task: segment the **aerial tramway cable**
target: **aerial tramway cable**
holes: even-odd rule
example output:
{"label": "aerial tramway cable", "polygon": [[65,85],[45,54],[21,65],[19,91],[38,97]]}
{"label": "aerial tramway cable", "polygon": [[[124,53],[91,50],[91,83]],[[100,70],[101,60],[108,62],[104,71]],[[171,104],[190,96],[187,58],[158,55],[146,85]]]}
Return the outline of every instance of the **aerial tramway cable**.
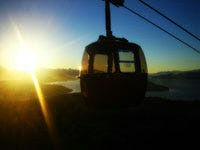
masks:
{"label": "aerial tramway cable", "polygon": [[[148,19],[141,15],[135,11],[131,9],[124,5],[124,0],[104,0],[102,1],[107,1],[107,3],[111,2],[114,5],[118,7],[123,7],[136,15],[153,25],[164,32],[171,36],[175,39],[187,46],[189,47],[193,50],[199,54],[200,54],[200,50],[197,49],[192,46],[186,42],[182,40],[176,36],[166,30],[158,25],[154,23]],[[164,17],[173,23],[186,32],[194,37],[198,40],[200,40],[200,39],[190,32],[181,26],[179,25],[169,18],[152,7],[141,0],[138,0],[143,3],[158,13],[162,16]]]}
{"label": "aerial tramway cable", "polygon": [[195,35],[180,25],[178,24],[174,21],[162,13],[160,12],[156,9],[151,6],[142,0],[139,0],[139,1],[148,7],[153,10],[160,15],[169,21],[177,26],[184,31],[189,34],[193,37],[199,41],[200,41],[200,38]]}
{"label": "aerial tramway cable", "polygon": [[133,13],[146,21],[150,23],[159,29],[171,36],[182,43],[189,47],[196,52],[200,54],[200,50],[199,50],[195,48],[189,44],[185,42],[171,33],[159,26],[154,23],[148,19],[138,13],[124,5],[121,7],[123,7]]}

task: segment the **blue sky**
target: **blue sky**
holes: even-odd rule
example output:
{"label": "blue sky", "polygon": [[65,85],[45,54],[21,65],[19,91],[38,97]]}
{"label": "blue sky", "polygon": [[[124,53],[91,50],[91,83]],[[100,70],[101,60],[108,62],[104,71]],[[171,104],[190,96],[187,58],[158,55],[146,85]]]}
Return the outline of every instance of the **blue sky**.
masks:
{"label": "blue sky", "polygon": [[[6,0],[0,2],[0,19],[1,23],[0,28],[0,65],[12,69],[14,65],[8,59],[12,60],[11,55],[15,55],[17,48],[17,37],[13,25],[17,26],[23,38],[28,49],[37,55],[39,62],[39,67],[52,68],[78,68],[81,62],[82,54],[86,45],[96,40],[100,34],[105,34],[104,2],[101,0],[47,0],[44,1],[40,0],[20,0],[16,1]],[[149,72],[154,72],[170,70],[188,70],[200,68],[200,55],[195,52],[158,29],[147,22],[136,16],[125,9],[111,6],[112,29],[115,36],[120,37],[125,37],[131,42],[137,43],[142,47],[147,59],[148,67]],[[200,9],[198,8],[200,5],[200,0],[152,0],[150,1],[144,0],[152,6],[168,16],[187,29],[199,37],[200,37]],[[190,36],[142,4],[137,0],[125,0],[125,5],[133,9],[174,34],[185,41],[189,43],[196,48],[200,50],[200,42]]]}

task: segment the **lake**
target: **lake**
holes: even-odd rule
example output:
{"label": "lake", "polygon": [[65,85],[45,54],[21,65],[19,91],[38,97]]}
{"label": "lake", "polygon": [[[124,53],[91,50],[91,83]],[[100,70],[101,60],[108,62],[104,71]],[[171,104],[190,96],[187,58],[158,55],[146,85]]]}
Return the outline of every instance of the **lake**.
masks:
{"label": "lake", "polygon": [[[200,80],[192,80],[174,79],[149,79],[150,81],[155,83],[161,85],[165,86],[169,88],[169,91],[157,92],[146,92],[146,97],[153,96],[165,98],[176,100],[200,100]],[[65,87],[69,88],[73,90],[72,93],[77,93],[81,92],[80,87],[80,80],[75,80],[71,81],[57,82],[52,82],[49,84],[54,84],[61,85]]]}
{"label": "lake", "polygon": [[157,92],[147,92],[146,96],[156,96],[164,98],[174,99],[191,100],[200,100],[200,80],[182,79],[150,79],[150,81],[155,83],[161,85],[165,86],[169,88],[169,91]]}

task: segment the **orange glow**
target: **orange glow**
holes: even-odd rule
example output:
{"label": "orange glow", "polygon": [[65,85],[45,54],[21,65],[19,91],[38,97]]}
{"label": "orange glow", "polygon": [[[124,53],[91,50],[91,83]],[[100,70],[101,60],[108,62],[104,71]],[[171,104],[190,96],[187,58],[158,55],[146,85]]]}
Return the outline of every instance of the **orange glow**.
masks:
{"label": "orange glow", "polygon": [[81,71],[82,70],[82,66],[79,66],[79,71]]}
{"label": "orange glow", "polygon": [[34,72],[37,66],[37,60],[33,53],[27,49],[27,47],[22,36],[20,31],[13,21],[12,23],[17,36],[18,42],[20,46],[20,49],[17,54],[16,52],[15,58],[16,56],[15,67],[16,67],[21,70],[28,71],[30,72],[32,77],[37,95],[45,121],[47,125],[49,133],[54,143],[57,144],[58,139],[57,135],[55,131],[54,125],[52,121],[52,116],[51,116],[47,106],[41,89],[37,79]]}

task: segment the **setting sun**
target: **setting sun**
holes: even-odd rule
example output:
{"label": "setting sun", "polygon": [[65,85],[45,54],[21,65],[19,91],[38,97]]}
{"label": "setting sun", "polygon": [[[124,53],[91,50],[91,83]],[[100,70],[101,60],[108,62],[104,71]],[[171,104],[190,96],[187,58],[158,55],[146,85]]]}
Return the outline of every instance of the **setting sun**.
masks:
{"label": "setting sun", "polygon": [[23,51],[19,53],[16,55],[16,65],[17,69],[25,71],[34,71],[37,67],[38,64],[37,59],[35,55],[31,53],[26,51]]}

